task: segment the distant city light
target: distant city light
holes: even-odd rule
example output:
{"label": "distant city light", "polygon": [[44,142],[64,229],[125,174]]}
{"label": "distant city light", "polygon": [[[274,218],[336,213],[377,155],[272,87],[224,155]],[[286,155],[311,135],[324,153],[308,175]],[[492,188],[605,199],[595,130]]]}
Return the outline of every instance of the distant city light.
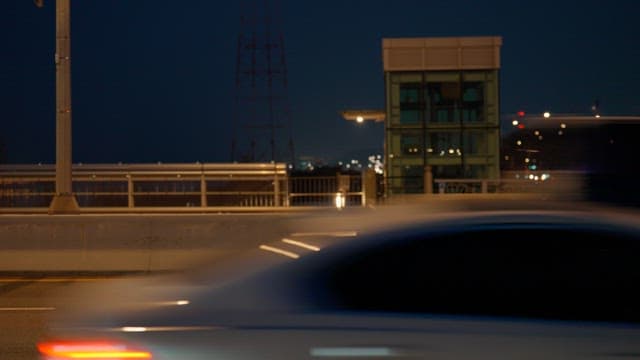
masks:
{"label": "distant city light", "polygon": [[600,114],[596,114],[595,116],[596,118],[600,118],[601,117]]}
{"label": "distant city light", "polygon": [[517,120],[513,120],[512,123],[513,126],[517,126],[519,123],[519,121]]}
{"label": "distant city light", "polygon": [[551,115],[550,112],[544,112],[544,115],[543,113],[544,118],[550,118]]}
{"label": "distant city light", "polygon": [[563,135],[563,131],[561,130],[559,130],[558,133],[558,135],[562,136]]}
{"label": "distant city light", "polygon": [[534,133],[534,135],[538,136],[539,134],[540,136],[540,133],[537,129]]}
{"label": "distant city light", "polygon": [[564,123],[563,123],[559,126],[564,129],[565,127],[566,129],[566,124]]}
{"label": "distant city light", "polygon": [[362,116],[357,116],[356,119],[357,122],[360,123],[364,122],[364,117]]}
{"label": "distant city light", "polygon": [[525,163],[529,163],[530,161],[530,159],[528,158],[526,158],[524,159]]}
{"label": "distant city light", "polygon": [[517,143],[518,146],[521,146],[522,145],[522,141],[520,140],[518,140]]}
{"label": "distant city light", "polygon": [[517,115],[520,117],[524,117],[525,115],[525,111],[521,111],[523,110],[519,111],[518,110]]}
{"label": "distant city light", "polygon": [[345,208],[346,204],[346,199],[343,193],[341,192],[337,192],[335,198],[335,205],[338,210]]}

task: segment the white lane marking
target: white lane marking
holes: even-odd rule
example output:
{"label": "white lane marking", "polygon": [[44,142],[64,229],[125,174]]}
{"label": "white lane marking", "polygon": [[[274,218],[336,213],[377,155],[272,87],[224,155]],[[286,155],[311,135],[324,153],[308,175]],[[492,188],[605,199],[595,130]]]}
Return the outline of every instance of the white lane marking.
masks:
{"label": "white lane marking", "polygon": [[357,236],[357,232],[355,231],[339,231],[335,232],[306,232],[292,233],[291,236],[294,237],[317,236],[321,236],[340,237],[353,237]]}
{"label": "white lane marking", "polygon": [[53,311],[57,309],[54,307],[0,307],[0,311],[8,311],[6,312],[13,311]]}
{"label": "white lane marking", "polygon": [[299,255],[295,253],[284,250],[277,248],[265,245],[261,245],[259,248],[263,250],[272,252],[285,256],[296,259],[300,258],[299,257]]}
{"label": "white lane marking", "polygon": [[307,249],[313,251],[320,251],[320,248],[306,243],[286,238],[282,238],[282,242],[296,246]]}

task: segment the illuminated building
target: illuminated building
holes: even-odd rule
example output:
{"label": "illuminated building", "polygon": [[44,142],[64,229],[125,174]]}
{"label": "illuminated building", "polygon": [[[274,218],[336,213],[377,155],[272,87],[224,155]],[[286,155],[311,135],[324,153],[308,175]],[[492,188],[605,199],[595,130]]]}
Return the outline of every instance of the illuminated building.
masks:
{"label": "illuminated building", "polygon": [[424,182],[430,176],[434,179],[498,179],[500,174],[499,141],[499,78],[501,37],[496,37],[409,38],[383,39],[383,61],[385,81],[386,112],[385,121],[385,159],[387,194],[422,193],[430,186]]}

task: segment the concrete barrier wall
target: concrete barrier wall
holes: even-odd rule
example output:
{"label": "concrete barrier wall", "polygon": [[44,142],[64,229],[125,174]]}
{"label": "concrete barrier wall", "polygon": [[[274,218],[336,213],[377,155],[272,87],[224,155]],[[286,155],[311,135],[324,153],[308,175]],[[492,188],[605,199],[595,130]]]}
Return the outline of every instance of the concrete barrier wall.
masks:
{"label": "concrete barrier wall", "polygon": [[62,216],[34,215],[0,215],[0,271],[154,271],[178,269],[206,261],[213,261],[229,254],[286,236],[288,220],[296,215],[283,213],[270,214],[181,214],[66,215]]}

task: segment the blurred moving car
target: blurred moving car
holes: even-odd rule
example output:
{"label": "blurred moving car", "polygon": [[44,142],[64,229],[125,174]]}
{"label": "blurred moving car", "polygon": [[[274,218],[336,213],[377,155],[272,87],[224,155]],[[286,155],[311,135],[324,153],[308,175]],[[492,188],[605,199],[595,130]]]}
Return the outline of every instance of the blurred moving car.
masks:
{"label": "blurred moving car", "polygon": [[541,359],[616,359],[640,357],[640,297],[636,289],[640,283],[640,220],[634,215],[547,211],[471,212],[432,216],[425,220],[373,232],[361,237],[347,231],[333,234],[301,233],[264,244],[244,256],[206,270],[169,277],[123,281],[85,294],[86,309],[73,308],[38,346],[43,359],[292,359],[399,358],[450,359],[470,358]]}

